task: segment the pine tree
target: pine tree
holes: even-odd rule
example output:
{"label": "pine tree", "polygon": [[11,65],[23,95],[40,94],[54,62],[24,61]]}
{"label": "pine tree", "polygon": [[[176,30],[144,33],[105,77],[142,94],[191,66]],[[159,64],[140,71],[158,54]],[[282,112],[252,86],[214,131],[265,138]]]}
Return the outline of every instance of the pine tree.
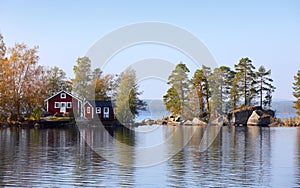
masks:
{"label": "pine tree", "polygon": [[232,86],[230,94],[230,108],[232,109],[236,109],[238,107],[240,100],[241,94],[242,96],[241,90],[242,92],[241,88],[242,88],[240,84],[240,79],[241,75],[240,73],[236,73],[232,83]]}
{"label": "pine tree", "polygon": [[167,94],[166,94],[163,96],[163,100],[167,110],[174,114],[180,114],[182,111],[182,105],[180,97],[178,94],[177,90],[173,87],[172,87],[168,89]]}
{"label": "pine tree", "polygon": [[199,107],[199,115],[201,116],[205,111],[204,94],[204,86],[207,81],[207,80],[204,75],[203,70],[199,70],[198,68],[194,74],[193,78],[192,79],[193,85],[196,91],[198,99]]}
{"label": "pine tree", "polygon": [[[167,110],[169,110],[173,113],[175,114],[179,114],[183,115],[184,113],[184,109],[186,105],[186,99],[188,91],[190,81],[189,81],[187,73],[189,72],[189,70],[184,63],[179,63],[172,72],[168,79],[168,84],[172,86],[171,87],[168,91],[166,95],[164,95],[164,102],[166,106]],[[173,99],[171,98],[176,98],[177,100],[173,105],[170,103],[169,99]],[[180,105],[177,104],[181,103],[180,104]]]}
{"label": "pine tree", "polygon": [[204,86],[204,94],[206,102],[206,112],[209,113],[210,113],[210,105],[209,100],[211,96],[210,79],[211,73],[212,75],[211,70],[211,68],[204,65],[202,65],[202,68],[205,79]]}
{"label": "pine tree", "polygon": [[235,72],[230,69],[231,68],[224,66],[222,66],[218,68],[215,68],[213,73],[211,77],[210,78],[211,82],[210,86],[212,95],[211,106],[212,104],[212,109],[217,110],[219,114],[220,113],[227,112],[229,107],[228,102],[229,102],[229,98],[235,74]]}
{"label": "pine tree", "polygon": [[193,118],[198,117],[199,117],[200,111],[199,101],[198,97],[197,92],[193,87],[191,84],[190,89],[187,94],[186,103],[184,111],[185,113],[184,115],[185,119],[193,120]]}
{"label": "pine tree", "polygon": [[252,62],[248,57],[240,59],[240,60],[238,64],[234,65],[236,73],[237,73],[236,76],[239,75],[240,79],[235,81],[239,81],[243,91],[244,104],[245,106],[250,105],[253,98],[254,98],[256,94],[256,90],[255,86],[256,82],[255,76],[256,77],[255,71],[254,73],[255,68],[252,63]]}
{"label": "pine tree", "polygon": [[299,116],[300,114],[300,70],[298,70],[297,75],[294,76],[295,83],[294,81],[293,86],[293,90],[294,90],[293,94],[296,99],[296,101],[294,103],[294,108],[298,111],[296,111]]}
{"label": "pine tree", "polygon": [[274,90],[273,91],[270,89],[269,88],[266,92],[265,99],[263,100],[263,104],[264,108],[269,109],[271,108],[272,100],[272,93]]}
{"label": "pine tree", "polygon": [[196,91],[198,97],[199,103],[199,115],[202,116],[210,112],[210,107],[209,100],[211,96],[211,91],[209,78],[211,75],[211,70],[210,68],[203,65],[201,69],[196,70],[192,79],[193,86]]}
{"label": "pine tree", "polygon": [[[266,108],[270,109],[271,105],[272,97],[272,91],[273,93],[276,88],[272,85],[273,80],[270,78],[271,74],[271,70],[265,71],[267,70],[263,67],[265,66],[260,66],[257,73],[256,74],[257,76],[258,90],[260,101],[260,106],[263,107],[263,104]],[[264,92],[266,92],[265,96],[265,100],[263,102],[263,98]]]}

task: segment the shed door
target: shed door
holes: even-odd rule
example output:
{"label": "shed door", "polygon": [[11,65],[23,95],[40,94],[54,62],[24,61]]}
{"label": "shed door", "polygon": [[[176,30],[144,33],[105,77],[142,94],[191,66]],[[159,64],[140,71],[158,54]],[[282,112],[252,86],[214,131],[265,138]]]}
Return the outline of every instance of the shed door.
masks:
{"label": "shed door", "polygon": [[61,102],[60,109],[60,113],[66,113],[66,102]]}

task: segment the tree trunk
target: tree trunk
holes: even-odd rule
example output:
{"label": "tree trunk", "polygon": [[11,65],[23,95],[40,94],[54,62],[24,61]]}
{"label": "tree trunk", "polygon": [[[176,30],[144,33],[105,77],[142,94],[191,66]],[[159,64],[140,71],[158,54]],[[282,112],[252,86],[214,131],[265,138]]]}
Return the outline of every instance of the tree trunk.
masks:
{"label": "tree trunk", "polygon": [[200,114],[200,115],[203,114],[204,110],[204,106],[203,95],[203,90],[202,85],[198,84],[197,87],[197,93],[199,102]]}
{"label": "tree trunk", "polygon": [[206,96],[207,110],[208,113],[210,111],[209,98],[209,91],[207,87]]}
{"label": "tree trunk", "polygon": [[262,100],[263,86],[263,82],[261,77],[260,84],[260,106],[262,109]]}
{"label": "tree trunk", "polygon": [[220,91],[220,98],[221,104],[220,108],[223,114],[223,81],[221,82]]}
{"label": "tree trunk", "polygon": [[247,76],[246,69],[243,71],[245,71],[244,76],[244,104],[246,107],[247,103]]}
{"label": "tree trunk", "polygon": [[184,102],[185,104],[184,95],[184,91],[182,87],[181,89],[181,93],[182,107],[182,117],[184,117],[184,111],[185,105]]}

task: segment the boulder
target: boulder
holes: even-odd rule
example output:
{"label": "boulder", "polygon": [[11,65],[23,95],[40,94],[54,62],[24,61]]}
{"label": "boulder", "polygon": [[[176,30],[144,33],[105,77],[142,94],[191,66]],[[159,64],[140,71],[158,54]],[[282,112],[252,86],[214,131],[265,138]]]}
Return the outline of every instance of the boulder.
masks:
{"label": "boulder", "polygon": [[271,109],[265,111],[266,113],[267,114],[271,116],[271,117],[275,117],[275,111],[273,110],[269,110]]}
{"label": "boulder", "polygon": [[271,122],[270,123],[271,116],[267,114],[265,114],[261,111],[260,110],[256,110],[254,111],[253,111],[247,122],[247,125],[257,125],[261,126],[265,125],[269,125]]}
{"label": "boulder", "polygon": [[[262,121],[267,123],[270,118],[270,117],[274,117],[274,111],[270,110],[264,110],[259,106],[249,106],[241,108],[232,111],[228,113],[228,119],[230,124],[235,125],[247,125],[250,117],[253,113],[255,111],[260,114],[257,115],[261,116],[265,118],[261,118],[260,122],[262,122]],[[253,121],[254,124],[255,119],[252,119],[249,123]],[[254,116],[253,118],[255,118]]]}
{"label": "boulder", "polygon": [[268,126],[271,122],[271,116],[269,115],[263,115],[260,119],[260,121],[258,125],[263,126]]}
{"label": "boulder", "polygon": [[231,111],[228,116],[229,121],[231,124],[238,125],[243,124],[241,125],[246,125],[249,118],[254,110],[259,110],[262,108],[258,107],[245,107],[247,108],[243,108]]}
{"label": "boulder", "polygon": [[260,120],[261,115],[260,114],[258,111],[253,111],[251,116],[249,118],[247,122],[248,125],[258,125]]}
{"label": "boulder", "polygon": [[171,121],[176,122],[181,122],[182,120],[180,115],[171,115],[170,118]]}
{"label": "boulder", "polygon": [[182,124],[185,125],[192,125],[193,124],[192,121],[188,120]]}
{"label": "boulder", "polygon": [[162,120],[168,121],[166,120],[169,120],[169,116],[164,116],[163,115]]}
{"label": "boulder", "polygon": [[149,118],[145,118],[147,119],[142,120],[141,124],[153,125],[155,122],[155,121]]}
{"label": "boulder", "polygon": [[195,118],[192,120],[192,124],[195,125],[199,125],[203,126],[207,125],[207,123],[203,121],[198,119],[199,118]]}
{"label": "boulder", "polygon": [[210,124],[215,125],[227,125],[229,123],[228,119],[226,115],[222,115],[218,117],[210,122]]}

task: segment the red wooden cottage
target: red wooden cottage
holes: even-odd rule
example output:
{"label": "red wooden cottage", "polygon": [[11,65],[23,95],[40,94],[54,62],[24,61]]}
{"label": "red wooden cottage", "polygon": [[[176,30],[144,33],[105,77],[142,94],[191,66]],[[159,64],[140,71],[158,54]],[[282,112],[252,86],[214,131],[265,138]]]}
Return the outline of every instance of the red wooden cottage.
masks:
{"label": "red wooden cottage", "polygon": [[111,101],[95,100],[88,100],[84,105],[84,117],[91,120],[92,119],[94,119],[98,117],[100,120],[107,121],[111,121],[115,120],[115,117],[113,107]]}
{"label": "red wooden cottage", "polygon": [[48,109],[46,110],[52,114],[59,113],[65,114],[63,113],[68,113],[73,112],[78,114],[79,115],[81,114],[82,102],[80,99],[69,93],[65,91],[61,91],[56,94],[50,97],[45,100],[47,108]]}

